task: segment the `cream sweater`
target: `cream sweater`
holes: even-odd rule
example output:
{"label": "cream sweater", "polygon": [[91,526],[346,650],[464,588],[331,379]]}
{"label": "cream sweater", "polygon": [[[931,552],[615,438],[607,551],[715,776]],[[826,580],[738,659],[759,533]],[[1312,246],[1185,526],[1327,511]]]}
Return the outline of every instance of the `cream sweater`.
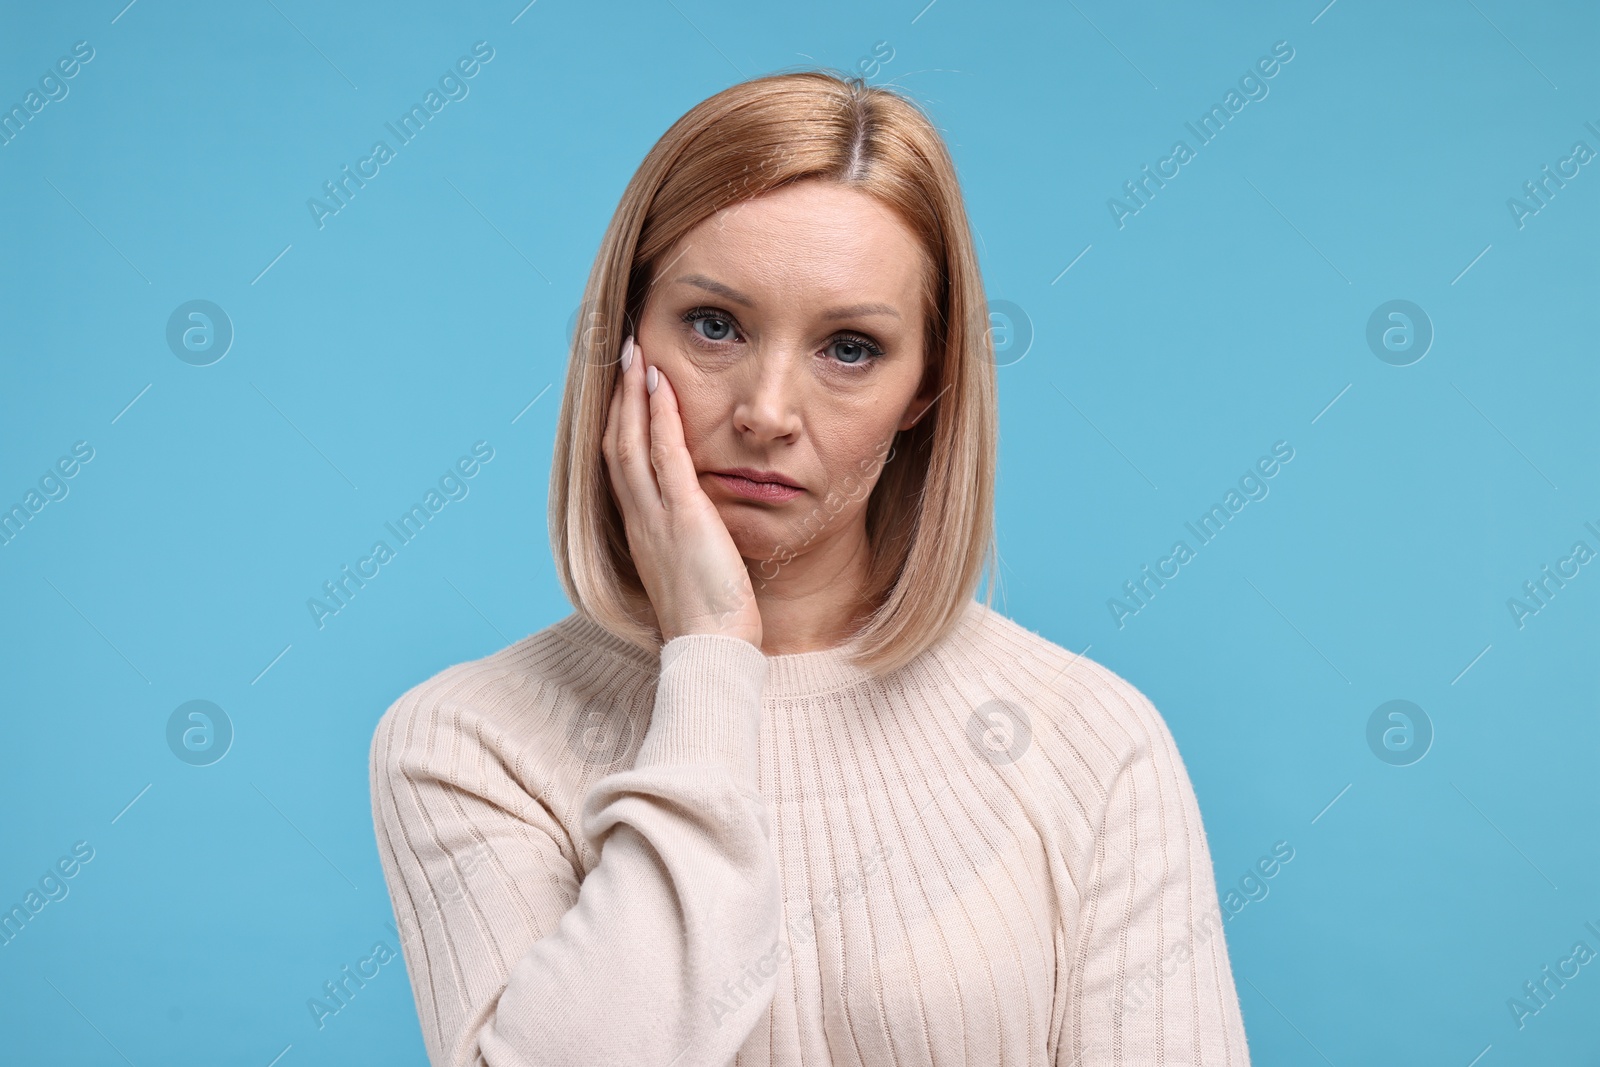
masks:
{"label": "cream sweater", "polygon": [[428,1054],[436,1067],[784,1065],[1248,1066],[1247,1046],[1221,924],[1209,850],[1191,783],[1162,717],[1133,685],[972,600],[951,635],[879,684],[834,649],[770,657],[733,636],[685,635],[648,654],[577,613],[488,657],[447,668],[403,695],[381,717],[371,747],[371,783],[376,837]]}

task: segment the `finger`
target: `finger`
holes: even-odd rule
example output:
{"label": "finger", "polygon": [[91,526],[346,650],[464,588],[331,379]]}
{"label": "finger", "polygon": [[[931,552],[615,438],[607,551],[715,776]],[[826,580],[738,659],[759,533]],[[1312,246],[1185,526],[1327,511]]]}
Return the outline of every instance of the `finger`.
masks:
{"label": "finger", "polygon": [[[618,450],[622,410],[626,379],[619,360],[618,368],[609,405],[607,420],[602,442],[602,449],[606,462],[607,473],[625,520],[632,514],[634,507],[633,495],[629,484],[622,474]],[[622,351],[627,352],[634,344],[631,336],[625,340]]]}
{"label": "finger", "polygon": [[645,384],[645,357],[635,338],[632,363],[622,376],[624,380],[621,392],[615,454],[634,504],[646,522],[661,509],[660,491],[650,461],[649,412]]}
{"label": "finger", "polygon": [[687,449],[676,394],[666,376],[659,368],[653,368],[656,372],[657,386],[653,393],[648,395],[651,447],[650,453],[664,508],[669,510],[685,501],[698,484],[697,474]]}

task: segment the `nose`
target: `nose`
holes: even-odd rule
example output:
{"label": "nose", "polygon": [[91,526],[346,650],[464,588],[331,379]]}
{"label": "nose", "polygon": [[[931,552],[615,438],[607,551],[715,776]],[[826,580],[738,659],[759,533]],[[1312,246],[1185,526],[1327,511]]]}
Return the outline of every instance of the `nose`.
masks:
{"label": "nose", "polygon": [[795,345],[777,342],[752,346],[753,354],[736,377],[733,417],[734,428],[738,432],[760,440],[780,440],[797,434],[800,423],[801,402],[808,384],[806,380],[808,354]]}

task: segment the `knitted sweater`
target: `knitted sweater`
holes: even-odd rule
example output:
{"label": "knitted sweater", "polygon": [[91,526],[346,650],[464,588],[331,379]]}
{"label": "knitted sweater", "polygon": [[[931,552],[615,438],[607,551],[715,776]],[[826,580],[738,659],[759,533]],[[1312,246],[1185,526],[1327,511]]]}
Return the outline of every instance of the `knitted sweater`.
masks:
{"label": "knitted sweater", "polygon": [[1192,786],[1163,718],[1129,682],[972,600],[954,631],[902,669],[876,682],[834,649],[774,656],[729,635],[686,635],[647,654],[578,612],[485,658],[449,667],[405,693],[381,717],[370,750],[376,840],[431,1064],[776,1067],[811,1065],[1248,1066],[1247,1045],[1221,924],[1210,854]]}

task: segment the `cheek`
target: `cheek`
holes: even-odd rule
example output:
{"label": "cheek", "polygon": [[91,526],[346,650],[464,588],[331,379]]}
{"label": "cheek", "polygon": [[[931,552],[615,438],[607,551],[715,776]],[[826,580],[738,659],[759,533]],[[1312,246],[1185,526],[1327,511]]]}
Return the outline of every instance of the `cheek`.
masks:
{"label": "cheek", "polygon": [[647,307],[640,319],[635,339],[652,363],[657,362],[657,356],[665,354],[668,346],[671,342],[670,324],[662,321],[661,316]]}
{"label": "cheek", "polygon": [[818,448],[832,486],[843,492],[857,485],[869,485],[875,483],[891,444],[895,430],[893,423],[884,421],[881,412],[875,412],[861,418],[838,424],[824,438],[825,443]]}
{"label": "cheek", "polygon": [[698,468],[702,454],[722,421],[722,402],[715,379],[708,379],[693,366],[676,359],[663,359],[658,366],[668,376],[676,392],[679,418],[686,447]]}

